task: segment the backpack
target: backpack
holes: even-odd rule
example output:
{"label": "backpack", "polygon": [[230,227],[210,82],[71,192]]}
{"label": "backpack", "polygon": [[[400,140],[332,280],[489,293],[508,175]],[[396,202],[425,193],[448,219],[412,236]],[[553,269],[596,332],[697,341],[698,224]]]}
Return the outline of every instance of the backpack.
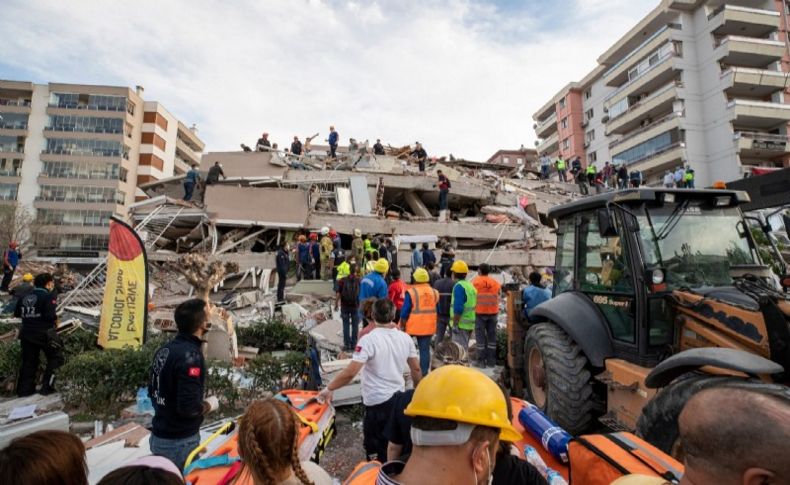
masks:
{"label": "backpack", "polygon": [[637,474],[663,478],[671,483],[678,483],[684,472],[684,466],[673,458],[633,434],[625,432],[581,436],[572,440],[569,444],[570,482],[588,485],[608,485],[613,481],[628,474]]}
{"label": "backpack", "polygon": [[342,305],[346,307],[353,307],[357,306],[360,287],[359,279],[354,276],[348,276],[342,281],[341,300]]}

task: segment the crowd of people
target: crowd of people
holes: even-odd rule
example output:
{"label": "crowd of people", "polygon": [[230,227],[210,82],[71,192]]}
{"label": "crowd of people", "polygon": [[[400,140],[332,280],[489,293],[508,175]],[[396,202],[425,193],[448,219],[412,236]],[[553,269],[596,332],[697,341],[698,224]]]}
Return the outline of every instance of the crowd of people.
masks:
{"label": "crowd of people", "polygon": [[[550,180],[552,168],[556,171],[559,182],[567,182],[571,181],[577,184],[582,194],[589,195],[591,187],[598,193],[612,189],[638,188],[645,183],[644,177],[641,171],[635,170],[628,170],[625,163],[614,164],[606,161],[603,166],[599,169],[595,161],[588,162],[587,167],[583,165],[580,157],[575,157],[569,162],[560,155],[554,160],[545,152],[539,156],[540,178],[544,180]],[[684,188],[696,188],[694,183],[695,177],[694,170],[688,165],[684,166],[679,166],[674,170],[667,170],[662,182],[665,187]]]}

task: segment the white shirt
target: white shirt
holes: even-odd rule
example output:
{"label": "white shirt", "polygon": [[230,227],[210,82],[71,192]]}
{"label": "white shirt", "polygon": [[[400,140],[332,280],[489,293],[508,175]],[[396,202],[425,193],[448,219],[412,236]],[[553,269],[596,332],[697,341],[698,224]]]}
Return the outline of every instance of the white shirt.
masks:
{"label": "white shirt", "polygon": [[394,393],[406,390],[403,374],[407,366],[407,359],[411,357],[418,358],[418,352],[412,339],[405,333],[396,328],[387,328],[377,327],[360,339],[352,356],[352,361],[364,364],[361,376],[362,385],[361,392],[364,405],[369,406],[380,404],[390,399]]}
{"label": "white shirt", "polygon": [[674,177],[672,173],[667,173],[664,177],[664,185],[669,186],[673,185],[674,181]]}

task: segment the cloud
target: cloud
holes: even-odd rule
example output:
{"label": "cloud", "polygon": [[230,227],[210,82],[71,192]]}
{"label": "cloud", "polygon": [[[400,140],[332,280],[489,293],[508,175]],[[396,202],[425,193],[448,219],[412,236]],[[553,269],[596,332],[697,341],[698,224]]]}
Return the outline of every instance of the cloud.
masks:
{"label": "cloud", "polygon": [[484,160],[498,149],[531,144],[534,138],[531,114],[569,81],[580,79],[595,66],[595,59],[655,5],[655,0],[599,0],[503,2],[499,4],[469,0],[381,1],[288,0],[219,2],[206,0],[136,1],[134,6],[96,0],[53,2],[42,0],[5,0],[0,21],[5,40],[0,46],[0,79],[23,73],[37,82],[68,82],[146,86],[146,98],[159,101],[187,124],[196,122],[209,150],[235,149],[241,141],[250,144],[266,129],[274,140],[286,144],[294,134],[305,136],[320,132],[323,140],[331,123],[337,127],[342,140],[381,138],[395,146],[422,141],[431,155],[450,154]]}

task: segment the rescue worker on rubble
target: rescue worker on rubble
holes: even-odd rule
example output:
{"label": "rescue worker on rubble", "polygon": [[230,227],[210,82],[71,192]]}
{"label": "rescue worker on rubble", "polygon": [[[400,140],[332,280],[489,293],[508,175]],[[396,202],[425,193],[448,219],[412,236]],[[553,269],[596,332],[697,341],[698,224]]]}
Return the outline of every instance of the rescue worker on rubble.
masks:
{"label": "rescue worker on rubble", "polygon": [[365,451],[369,459],[376,459],[383,463],[386,459],[387,445],[388,441],[384,433],[391,414],[392,406],[396,393],[405,391],[404,371],[409,368],[413,382],[418,385],[422,376],[417,359],[417,351],[410,337],[391,325],[396,310],[390,300],[382,298],[373,303],[373,317],[376,325],[374,329],[360,338],[356,345],[350,364],[322,390],[318,397],[319,402],[330,402],[334,391],[350,383],[357,374],[362,371],[362,386],[361,391],[365,412],[363,423],[363,438]]}
{"label": "rescue worker on rubble", "polygon": [[383,145],[382,144],[380,139],[377,139],[376,142],[373,147],[373,151],[374,155],[385,155],[385,150]]}
{"label": "rescue worker on rubble", "polygon": [[195,163],[191,165],[191,169],[187,173],[184,179],[183,185],[184,189],[184,194],[183,201],[191,201],[195,188],[199,185],[200,181],[200,175],[198,169],[198,164]]}
{"label": "rescue worker on rubble", "polygon": [[320,252],[321,272],[321,279],[326,281],[332,279],[332,272],[334,264],[332,257],[332,253],[334,246],[332,240],[329,236],[329,228],[325,226],[321,228]]}
{"label": "rescue worker on rubble", "polygon": [[496,365],[496,330],[501,288],[501,283],[489,276],[491,267],[486,263],[481,263],[478,269],[479,274],[470,282],[477,292],[475,314],[476,359],[474,363],[475,367],[492,367]]}
{"label": "rescue worker on rubble", "polygon": [[555,162],[555,164],[560,182],[564,182],[568,179],[566,179],[567,164],[564,158],[560,154]]}
{"label": "rescue worker on rubble", "polygon": [[216,160],[214,164],[209,170],[206,179],[206,185],[210,185],[214,184],[220,180],[220,176],[223,179],[227,178],[224,173],[222,165]]}
{"label": "rescue worker on rubble", "polygon": [[267,151],[271,148],[271,144],[268,138],[268,133],[264,132],[257,142],[256,146],[256,150],[260,152]]}
{"label": "rescue worker on rubble", "polygon": [[332,252],[333,271],[332,269],[333,288],[337,291],[337,284],[340,279],[348,275],[348,273],[346,273],[341,276],[341,266],[344,265],[347,272],[348,263],[346,263],[345,253],[341,248],[336,248]]}
{"label": "rescue worker on rubble", "polygon": [[182,303],[175,309],[174,318],[178,331],[176,336],[157,350],[151,366],[148,390],[155,412],[152,423],[152,432],[150,438],[150,447],[153,454],[169,459],[182,470],[187,457],[200,443],[199,429],[206,414],[218,409],[218,399],[214,396],[204,399],[206,368],[201,347],[204,337],[211,327],[209,309],[206,302],[200,299],[191,299]]}
{"label": "rescue worker on rubble", "polygon": [[451,318],[450,322],[452,339],[468,349],[470,336],[471,332],[475,329],[477,298],[477,292],[473,285],[465,279],[468,273],[468,265],[462,260],[456,260],[452,265],[451,270],[453,277],[456,282],[452,291],[450,312]]}
{"label": "rescue worker on rubble", "polygon": [[[388,294],[388,287],[383,277],[389,271],[389,265],[385,259],[380,259],[374,263],[374,270],[364,276],[360,283],[359,299],[360,303],[368,298],[386,299]],[[365,318],[361,314],[359,318]]]}
{"label": "rescue worker on rubble", "polygon": [[427,153],[423,147],[420,142],[416,142],[414,150],[410,154],[411,157],[417,161],[419,169],[420,174],[424,174],[425,172],[427,156]]}
{"label": "rescue worker on rubble", "polygon": [[315,233],[309,233],[310,245],[311,265],[312,273],[310,279],[321,279],[320,275],[321,265],[321,251],[320,246],[318,242],[318,235]]}
{"label": "rescue worker on rubble", "polygon": [[278,278],[277,291],[277,303],[284,303],[284,293],[287,276],[287,274],[290,264],[286,241],[282,240],[279,244],[278,250],[276,254],[276,269]]}
{"label": "rescue worker on rubble", "polygon": [[403,307],[405,299],[405,294],[407,287],[405,283],[401,279],[401,274],[399,268],[393,268],[388,274],[392,276],[392,281],[388,287],[388,298],[395,306],[396,310],[396,314],[393,320],[395,324],[400,322],[401,311]]}
{"label": "rescue worker on rubble", "polygon": [[293,142],[291,144],[291,153],[298,156],[302,154],[302,148],[303,150],[302,142],[300,141],[298,136],[294,136],[293,138]]}
{"label": "rescue worker on rubble", "polygon": [[364,242],[361,237],[362,234],[360,229],[355,228],[353,232],[353,238],[351,246],[351,250],[352,256],[359,267],[361,272],[364,262]]}
{"label": "rescue worker on rubble", "polygon": [[65,363],[62,351],[63,344],[56,331],[58,317],[56,313],[57,297],[51,292],[55,289],[54,277],[47,272],[36,276],[34,280],[34,290],[19,301],[14,310],[14,316],[22,319],[18,337],[21,344],[21,365],[19,373],[16,392],[19,397],[29,396],[35,393],[36,376],[39,366],[40,353],[44,352],[47,362],[43,376],[40,394],[45,395],[55,392],[54,383],[55,376],[53,372]]}
{"label": "rescue worker on rubble", "polygon": [[498,385],[478,370],[456,365],[446,365],[433,371],[416,386],[412,400],[405,410],[405,414],[412,417],[411,434],[413,447],[408,462],[391,461],[384,464],[368,463],[359,466],[346,481],[346,485],[415,485],[427,483],[434,485],[452,485],[471,482],[477,485],[485,485],[489,483],[493,475],[499,441],[519,442],[522,438],[508,419],[506,398]]}
{"label": "rescue worker on rubble", "polygon": [[440,278],[433,284],[433,288],[437,290],[439,297],[437,308],[437,327],[435,344],[437,345],[445,339],[446,332],[449,326],[452,293],[455,283],[448,269],[448,274]]}
{"label": "rescue worker on rubble", "polygon": [[305,235],[301,234],[298,237],[296,257],[297,265],[297,281],[304,279],[312,279],[312,272],[310,264],[310,246]]}
{"label": "rescue worker on rubble", "polygon": [[333,159],[336,158],[336,153],[338,145],[339,139],[339,135],[334,126],[329,126],[329,135],[326,141],[329,145],[330,149],[329,157]]}
{"label": "rescue worker on rubble", "polygon": [[416,337],[419,351],[421,373],[426,376],[430,367],[430,345],[432,337],[436,332],[437,322],[437,308],[439,300],[439,292],[429,285],[430,276],[425,268],[418,268],[413,275],[414,285],[406,291],[401,312],[400,324],[402,329],[411,336]]}

